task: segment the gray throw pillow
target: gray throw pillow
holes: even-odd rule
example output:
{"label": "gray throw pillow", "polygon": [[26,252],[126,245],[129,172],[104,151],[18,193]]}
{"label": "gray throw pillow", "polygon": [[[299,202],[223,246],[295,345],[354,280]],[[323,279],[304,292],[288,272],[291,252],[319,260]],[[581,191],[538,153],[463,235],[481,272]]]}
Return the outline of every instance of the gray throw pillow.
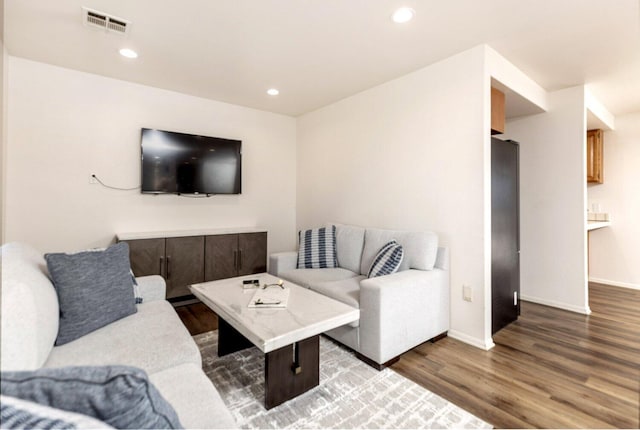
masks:
{"label": "gray throw pillow", "polygon": [[137,312],[131,278],[128,245],[122,242],[101,251],[89,251],[72,254],[57,253],[45,255],[48,269],[58,296],[60,311],[60,320],[58,336],[55,345],[63,345],[112,322]]}
{"label": "gray throw pillow", "polygon": [[142,369],[128,366],[89,366],[85,367],[68,367],[16,372],[1,372],[2,383],[0,387],[2,396],[9,396],[51,407],[92,417],[104,422],[113,427],[121,429],[182,428],[176,413],[169,403],[160,394]]}
{"label": "gray throw pillow", "polygon": [[[135,303],[139,304],[143,303],[143,298],[140,293],[139,287],[134,273],[132,269],[128,270],[130,271],[132,282],[132,286],[134,291]],[[84,250],[73,253],[67,253],[67,255],[72,255],[83,252],[99,252],[104,251],[108,248],[91,248]]]}

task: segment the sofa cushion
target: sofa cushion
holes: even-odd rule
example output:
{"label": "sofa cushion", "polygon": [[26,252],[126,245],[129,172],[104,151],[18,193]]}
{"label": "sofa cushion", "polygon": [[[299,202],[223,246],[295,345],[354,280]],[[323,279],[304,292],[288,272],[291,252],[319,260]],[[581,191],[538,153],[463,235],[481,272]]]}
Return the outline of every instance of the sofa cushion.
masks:
{"label": "sofa cushion", "polygon": [[315,284],[322,282],[336,281],[356,277],[358,274],[343,268],[330,268],[326,269],[296,269],[283,272],[279,274],[279,277],[309,289],[310,284]]}
{"label": "sofa cushion", "polygon": [[63,345],[97,329],[136,312],[135,300],[129,260],[129,249],[127,243],[121,242],[102,251],[88,251],[71,254],[60,253],[46,254],[47,266],[57,293],[60,309],[60,324],[56,345]]}
{"label": "sofa cushion", "polygon": [[356,273],[360,273],[360,266],[364,244],[365,230],[363,227],[336,224],[336,249],[338,266],[352,271]]}
{"label": "sofa cushion", "polygon": [[359,300],[360,286],[360,281],[366,277],[361,275],[350,278],[334,281],[313,283],[309,285],[309,289],[344,303],[355,308],[360,308]]}
{"label": "sofa cushion", "polygon": [[163,396],[174,408],[181,422],[185,428],[201,429],[218,428],[228,429],[237,427],[236,423],[213,384],[204,373],[201,367],[191,363],[170,368],[150,375],[149,378]]}
{"label": "sofa cushion", "polygon": [[0,395],[0,415],[2,418],[2,429],[9,429],[109,429],[113,428],[105,423],[94,418],[88,416],[67,411],[12,397]]}
{"label": "sofa cushion", "polygon": [[68,367],[52,369],[39,369],[35,371],[9,372],[2,373],[2,394],[76,413],[87,415],[120,429],[127,428],[151,429],[156,428],[182,428],[179,420],[171,405],[166,401],[149,380],[146,373],[141,369],[125,366],[101,366],[97,367]]}
{"label": "sofa cushion", "polygon": [[361,274],[366,275],[373,262],[375,257],[382,246],[394,239],[403,247],[404,255],[399,271],[403,271],[409,269],[428,270],[432,270],[434,266],[437,254],[438,244],[438,236],[432,232],[416,232],[387,230],[370,228],[365,231],[365,241],[360,270]]}
{"label": "sofa cushion", "polygon": [[[314,291],[328,297],[346,304],[355,308],[360,308],[360,281],[366,277],[362,276],[356,276],[354,277],[335,281],[321,282],[310,284],[309,288]],[[359,327],[359,319],[349,324],[352,327]]]}
{"label": "sofa cushion", "polygon": [[201,358],[198,348],[170,303],[161,300],[148,302],[138,305],[138,312],[112,323],[74,341],[54,348],[44,366],[49,367],[57,367],[73,365],[98,365],[121,364],[143,368],[150,374],[186,362],[201,365]]}
{"label": "sofa cushion", "polygon": [[335,226],[330,226],[316,229],[312,229],[299,232],[298,268],[316,269],[321,268],[332,268],[337,267],[336,250],[335,238],[336,234],[336,230]]}
{"label": "sofa cushion", "polygon": [[375,257],[367,274],[368,278],[387,275],[395,273],[399,268],[403,259],[403,247],[393,240],[383,246]]}
{"label": "sofa cushion", "polygon": [[42,366],[51,352],[58,332],[59,316],[58,298],[46,271],[46,263],[41,253],[28,245],[20,243],[10,243],[0,247],[2,272],[1,305],[0,366],[2,370],[33,370]]}

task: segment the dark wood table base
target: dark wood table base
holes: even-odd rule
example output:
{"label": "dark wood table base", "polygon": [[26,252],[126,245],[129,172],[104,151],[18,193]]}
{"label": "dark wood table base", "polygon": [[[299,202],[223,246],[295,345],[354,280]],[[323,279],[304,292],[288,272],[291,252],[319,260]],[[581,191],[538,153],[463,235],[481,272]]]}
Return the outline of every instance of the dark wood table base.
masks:
{"label": "dark wood table base", "polygon": [[[319,334],[312,337],[278,349],[265,354],[265,409],[270,409],[283,403],[319,385]],[[219,325],[218,356],[222,356],[254,346],[253,344],[234,328],[221,318],[219,318]]]}

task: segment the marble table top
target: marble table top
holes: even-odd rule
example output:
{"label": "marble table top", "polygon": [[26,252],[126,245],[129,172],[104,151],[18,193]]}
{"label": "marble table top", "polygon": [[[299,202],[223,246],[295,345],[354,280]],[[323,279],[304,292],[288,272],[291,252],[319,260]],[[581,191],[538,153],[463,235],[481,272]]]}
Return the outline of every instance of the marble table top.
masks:
{"label": "marble table top", "polygon": [[246,279],[260,279],[260,285],[277,283],[280,278],[264,273],[196,284],[190,287],[192,293],[263,352],[266,353],[358,320],[361,312],[355,308],[285,280],[283,286],[290,289],[287,308],[249,308],[248,305],[256,290],[243,288],[242,281]]}

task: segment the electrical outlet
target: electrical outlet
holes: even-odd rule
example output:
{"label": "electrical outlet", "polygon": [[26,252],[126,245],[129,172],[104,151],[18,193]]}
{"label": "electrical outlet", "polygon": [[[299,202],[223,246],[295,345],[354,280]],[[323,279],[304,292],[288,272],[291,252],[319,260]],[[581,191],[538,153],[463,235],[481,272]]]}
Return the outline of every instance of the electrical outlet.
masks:
{"label": "electrical outlet", "polygon": [[94,174],[90,174],[89,181],[90,184],[97,184],[97,180]]}
{"label": "electrical outlet", "polygon": [[473,294],[472,287],[468,285],[463,285],[463,300],[468,302],[472,302],[472,298]]}

